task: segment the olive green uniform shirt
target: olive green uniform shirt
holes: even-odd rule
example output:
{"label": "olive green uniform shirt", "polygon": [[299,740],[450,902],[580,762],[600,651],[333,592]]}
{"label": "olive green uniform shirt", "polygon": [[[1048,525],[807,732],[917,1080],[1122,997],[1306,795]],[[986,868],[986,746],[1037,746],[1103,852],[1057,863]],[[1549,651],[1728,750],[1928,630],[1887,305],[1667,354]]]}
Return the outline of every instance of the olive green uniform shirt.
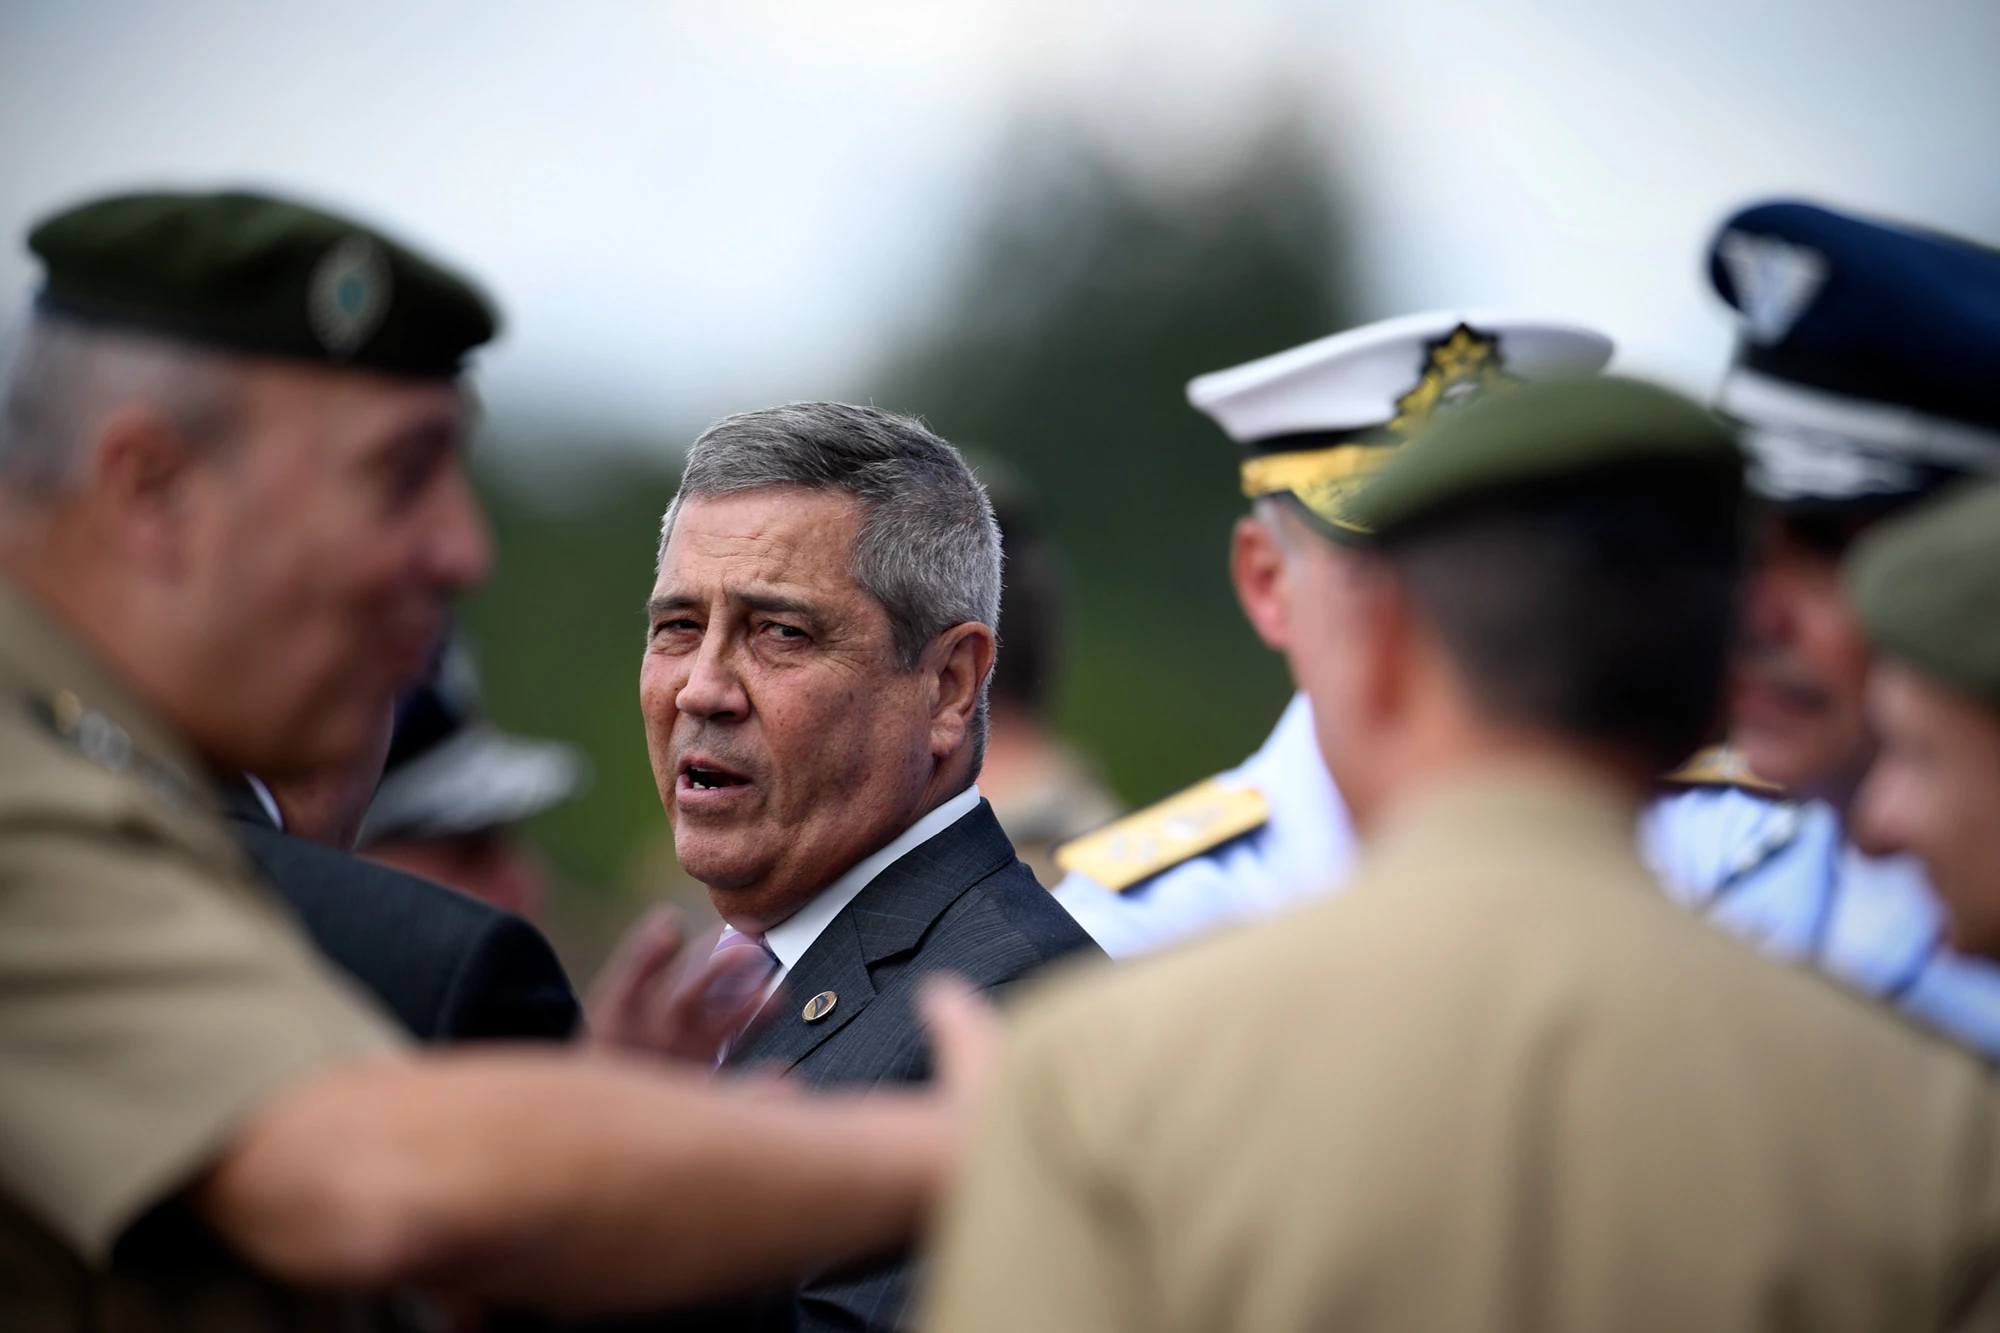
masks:
{"label": "olive green uniform shirt", "polygon": [[928,1326],[947,1333],[1172,1330],[1703,1330],[2000,1327],[2000,1102],[1983,1063],[1692,918],[1659,893],[1633,853],[1634,808],[1603,791],[1517,776],[1445,787],[1388,821],[1347,893],[1283,918],[1058,989],[1024,1012],[967,1176],[947,1214]]}
{"label": "olive green uniform shirt", "polygon": [[350,1303],[284,1290],[238,1263],[175,1198],[261,1103],[304,1076],[344,1061],[397,1049],[391,1027],[317,959],[256,882],[218,819],[195,757],[85,652],[11,589],[0,584],[0,1327],[12,1333],[369,1328],[373,1313]]}

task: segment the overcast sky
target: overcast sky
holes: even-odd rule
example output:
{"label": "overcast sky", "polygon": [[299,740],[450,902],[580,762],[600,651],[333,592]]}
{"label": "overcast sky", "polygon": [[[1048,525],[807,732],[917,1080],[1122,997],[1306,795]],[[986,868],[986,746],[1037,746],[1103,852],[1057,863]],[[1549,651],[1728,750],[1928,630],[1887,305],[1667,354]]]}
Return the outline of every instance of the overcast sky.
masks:
{"label": "overcast sky", "polygon": [[1525,307],[1597,321],[1621,340],[1622,364],[1705,391],[1726,355],[1729,329],[1700,279],[1701,245],[1729,207],[1771,193],[1802,193],[2000,241],[2000,180],[1991,152],[2000,117],[2000,4],[1990,0],[1539,0],[1511,5],[1464,0],[963,0],[738,0],[728,5],[361,1],[314,6],[199,0],[147,5],[96,0],[7,0],[0,15],[0,299],[19,307],[35,277],[18,240],[30,219],[96,191],[150,184],[263,184],[339,203],[435,248],[483,278],[508,312],[506,339],[483,360],[482,382],[497,406],[592,414],[610,429],[657,436],[718,412],[847,388],[941,294],[1006,133],[1023,113],[1072,115],[1151,173],[1187,171],[1234,151],[1280,95],[1304,100],[1357,219],[1366,301],[1376,315],[1454,303]]}

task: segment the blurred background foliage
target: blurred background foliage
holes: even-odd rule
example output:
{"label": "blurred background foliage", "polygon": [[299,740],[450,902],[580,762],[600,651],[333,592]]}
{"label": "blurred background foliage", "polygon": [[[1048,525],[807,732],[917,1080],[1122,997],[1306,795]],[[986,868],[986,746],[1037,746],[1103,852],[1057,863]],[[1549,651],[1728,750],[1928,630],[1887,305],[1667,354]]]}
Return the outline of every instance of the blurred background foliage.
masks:
{"label": "blurred background foliage", "polygon": [[[1268,732],[1289,690],[1281,660],[1258,644],[1236,608],[1225,569],[1229,527],[1242,512],[1233,445],[1184,401],[1186,379],[1321,335],[1356,321],[1338,200],[1319,165],[1326,157],[1295,121],[1281,120],[1227,167],[1194,176],[1143,174],[1082,137],[1050,125],[1020,132],[1003,156],[984,219],[968,239],[961,276],[848,396],[926,417],[944,436],[1004,465],[1063,551],[1069,608],[1066,663],[1057,691],[1059,729],[1098,761],[1121,798],[1137,805],[1241,760]],[[675,485],[666,468],[595,460],[555,486],[491,471],[483,478],[502,561],[495,577],[465,613],[480,642],[491,710],[505,727],[572,740],[594,756],[597,781],[584,799],[542,818],[534,831],[564,883],[550,923],[576,966],[595,958],[608,931],[643,899],[674,890],[670,840],[650,776],[635,695],[644,599],[651,584],[658,521]],[[639,457],[639,452],[577,446],[570,456],[598,460]],[[700,427],[686,422],[655,455],[676,456]],[[541,439],[540,457],[560,456],[559,440]]]}

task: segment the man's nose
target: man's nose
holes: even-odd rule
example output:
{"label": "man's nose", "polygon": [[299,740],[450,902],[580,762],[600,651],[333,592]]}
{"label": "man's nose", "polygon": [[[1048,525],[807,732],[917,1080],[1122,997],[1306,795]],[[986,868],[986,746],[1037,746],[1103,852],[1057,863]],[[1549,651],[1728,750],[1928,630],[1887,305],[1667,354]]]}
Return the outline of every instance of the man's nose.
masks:
{"label": "man's nose", "polygon": [[1752,571],[1745,588],[1742,626],[1745,642],[1753,646],[1766,646],[1782,643],[1789,639],[1794,621],[1794,591],[1791,580],[1782,568],[1766,565]]}
{"label": "man's nose", "polygon": [[487,523],[463,467],[454,469],[445,491],[429,546],[431,572],[436,581],[454,594],[483,582],[492,567],[493,551]]}
{"label": "man's nose", "polygon": [[680,712],[694,718],[717,721],[741,720],[748,712],[747,692],[733,665],[726,627],[718,624],[710,627],[690,664],[688,678],[675,695],[675,707]]}

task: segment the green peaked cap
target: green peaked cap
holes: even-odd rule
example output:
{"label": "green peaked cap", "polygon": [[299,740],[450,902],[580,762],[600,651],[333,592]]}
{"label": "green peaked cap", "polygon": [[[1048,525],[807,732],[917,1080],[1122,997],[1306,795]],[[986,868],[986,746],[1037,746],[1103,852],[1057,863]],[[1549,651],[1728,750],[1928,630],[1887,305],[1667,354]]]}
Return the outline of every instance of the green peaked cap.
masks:
{"label": "green peaked cap", "polygon": [[1351,512],[1379,536],[1447,508],[1497,492],[1582,477],[1635,463],[1685,467],[1692,473],[1712,473],[1720,485],[1741,490],[1743,459],[1730,433],[1716,417],[1692,400],[1660,387],[1618,376],[1545,380],[1496,388],[1447,415],[1407,444],[1351,497]]}
{"label": "green peaked cap", "polygon": [[297,358],[423,377],[455,377],[469,351],[494,337],[498,318],[486,297],[468,280],[367,225],[298,203],[248,192],[128,194],[96,200],[55,215],[32,229],[27,242],[47,270],[37,309],[68,318],[137,330],[241,353]]}
{"label": "green peaked cap", "polygon": [[1851,553],[1845,573],[1850,596],[1865,633],[1877,649],[1962,692],[2000,707],[2000,482],[1975,482],[1958,487],[1870,533]]}

